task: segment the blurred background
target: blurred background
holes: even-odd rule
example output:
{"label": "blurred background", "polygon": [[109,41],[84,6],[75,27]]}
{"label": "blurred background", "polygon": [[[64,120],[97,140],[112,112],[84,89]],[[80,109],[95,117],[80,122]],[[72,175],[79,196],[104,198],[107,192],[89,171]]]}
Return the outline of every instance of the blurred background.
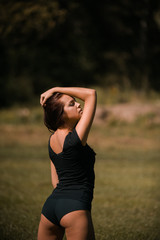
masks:
{"label": "blurred background", "polygon": [[158,0],[148,0],[134,1],[128,0],[92,2],[94,1],[45,1],[41,0],[37,1],[5,1],[1,0],[0,7],[0,63],[1,67],[0,74],[0,107],[11,106],[15,103],[30,102],[46,89],[52,86],[82,86],[95,85],[107,88],[114,87],[122,91],[131,89],[142,90],[147,92],[151,90],[160,91],[159,77],[160,47],[160,4]]}
{"label": "blurred background", "polygon": [[98,98],[97,110],[88,142],[95,149],[97,159],[95,167],[96,176],[95,193],[92,212],[97,240],[156,240],[160,239],[160,138],[160,1],[156,0],[114,0],[99,1],[47,0],[28,1],[18,0],[0,0],[0,7],[0,163],[0,235],[2,240],[35,240],[36,238],[42,205],[52,190],[49,159],[47,149],[49,134],[43,123],[43,112],[39,104],[39,95],[50,87],[59,86],[71,86],[92,87],[97,90]]}

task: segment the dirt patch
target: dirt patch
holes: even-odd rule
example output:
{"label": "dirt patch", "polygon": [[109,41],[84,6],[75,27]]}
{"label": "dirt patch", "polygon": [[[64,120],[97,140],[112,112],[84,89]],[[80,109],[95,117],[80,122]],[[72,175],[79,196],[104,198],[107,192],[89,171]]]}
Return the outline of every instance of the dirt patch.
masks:
{"label": "dirt patch", "polygon": [[98,106],[96,112],[95,119],[95,123],[100,123],[108,121],[111,119],[114,119],[127,122],[129,123],[133,122],[139,117],[143,116],[147,116],[153,118],[156,123],[160,123],[160,102],[152,104],[135,103],[133,104],[131,103],[119,104],[111,106]]}

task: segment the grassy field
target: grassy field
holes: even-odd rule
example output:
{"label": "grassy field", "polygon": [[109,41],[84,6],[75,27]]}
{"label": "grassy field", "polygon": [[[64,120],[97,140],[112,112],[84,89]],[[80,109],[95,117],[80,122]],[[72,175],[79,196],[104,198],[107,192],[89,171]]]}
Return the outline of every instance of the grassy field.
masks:
{"label": "grassy field", "polygon": [[[95,167],[96,176],[95,193],[92,212],[96,235],[96,240],[160,240],[160,138],[160,124],[146,124],[146,119],[144,118],[136,122],[129,124],[115,122],[111,124],[104,123],[99,125],[94,124],[88,142],[95,149],[97,156]],[[50,166],[47,149],[47,145],[49,134],[43,125],[41,113],[37,109],[32,110],[32,114],[28,115],[27,110],[17,110],[1,111],[0,126],[0,199],[0,239],[5,240],[35,240],[40,216],[41,208],[47,196],[51,193],[52,189],[50,175]]]}

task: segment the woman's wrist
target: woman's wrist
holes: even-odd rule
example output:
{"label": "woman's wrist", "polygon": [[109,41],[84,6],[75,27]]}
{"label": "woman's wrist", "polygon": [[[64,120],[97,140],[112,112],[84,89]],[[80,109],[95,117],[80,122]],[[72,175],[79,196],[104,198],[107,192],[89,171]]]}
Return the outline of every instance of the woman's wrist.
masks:
{"label": "woman's wrist", "polygon": [[58,92],[58,91],[57,87],[54,87],[48,90],[48,91],[52,93],[52,94],[56,92]]}

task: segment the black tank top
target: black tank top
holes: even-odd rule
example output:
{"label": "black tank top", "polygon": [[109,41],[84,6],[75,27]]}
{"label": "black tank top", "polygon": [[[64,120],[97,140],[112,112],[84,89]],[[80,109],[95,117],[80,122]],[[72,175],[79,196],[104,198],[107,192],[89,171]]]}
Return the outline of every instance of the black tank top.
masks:
{"label": "black tank top", "polygon": [[65,198],[78,199],[84,201],[92,201],[93,197],[93,193],[95,176],[94,171],[95,155],[96,155],[92,148],[87,144],[83,146],[75,128],[73,131],[68,133],[65,138],[63,148],[61,153],[57,154],[54,152],[50,146],[50,139],[49,142],[49,156],[55,167],[58,175],[59,182],[54,190],[52,194],[56,198]]}

